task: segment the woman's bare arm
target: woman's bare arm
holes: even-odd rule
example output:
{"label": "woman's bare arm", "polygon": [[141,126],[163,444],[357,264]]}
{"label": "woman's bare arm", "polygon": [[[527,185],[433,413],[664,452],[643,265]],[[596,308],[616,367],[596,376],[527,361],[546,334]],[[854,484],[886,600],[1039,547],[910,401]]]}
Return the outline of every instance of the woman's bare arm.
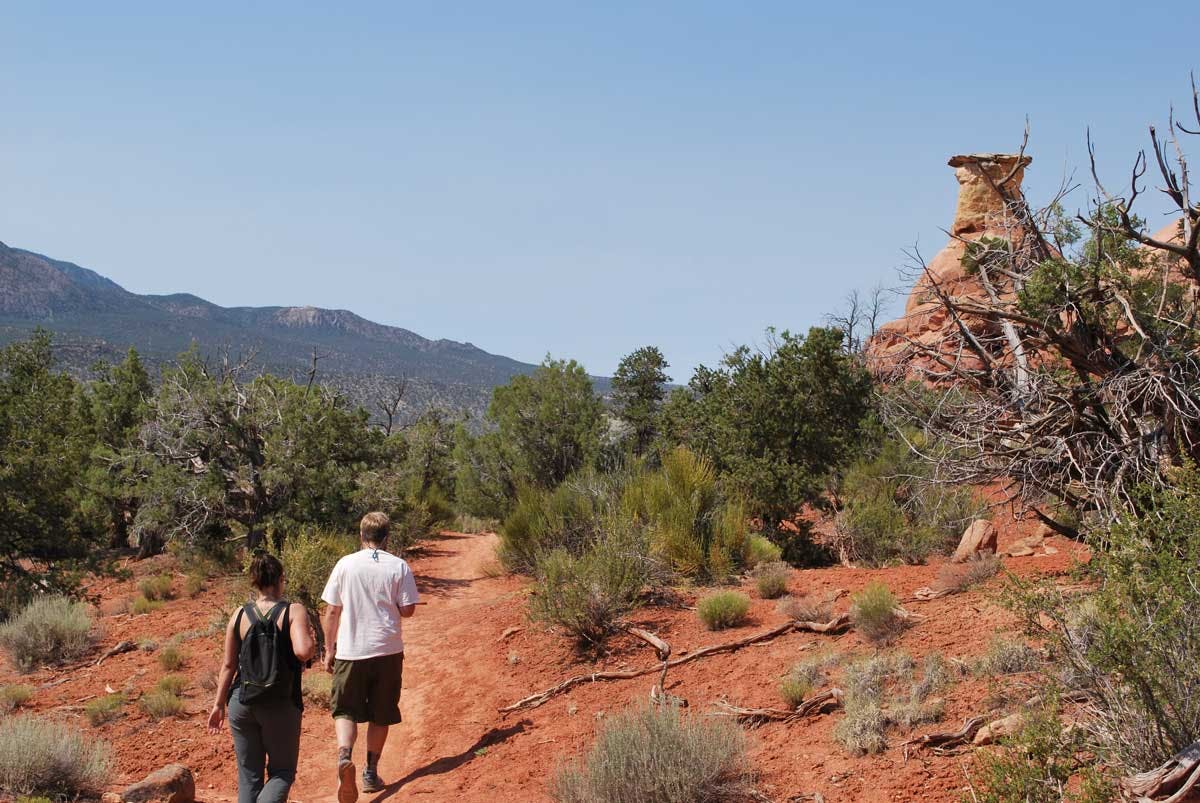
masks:
{"label": "woman's bare arm", "polygon": [[240,637],[237,627],[240,609],[231,615],[226,629],[223,658],[213,705],[208,722],[209,731],[214,733],[219,730],[225,717],[225,710],[234,675],[237,667],[237,656]]}
{"label": "woman's bare arm", "polygon": [[312,658],[316,651],[316,644],[306,608],[301,603],[292,603],[289,611],[291,644],[296,658],[303,662]]}

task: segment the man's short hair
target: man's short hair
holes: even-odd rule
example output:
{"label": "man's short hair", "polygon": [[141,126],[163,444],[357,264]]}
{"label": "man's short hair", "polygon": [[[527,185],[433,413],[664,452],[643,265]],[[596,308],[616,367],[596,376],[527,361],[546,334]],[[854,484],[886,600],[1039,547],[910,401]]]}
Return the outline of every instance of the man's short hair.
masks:
{"label": "man's short hair", "polygon": [[389,534],[390,522],[388,517],[384,512],[374,511],[366,514],[360,521],[360,537],[363,542],[371,544],[380,544],[386,541]]}

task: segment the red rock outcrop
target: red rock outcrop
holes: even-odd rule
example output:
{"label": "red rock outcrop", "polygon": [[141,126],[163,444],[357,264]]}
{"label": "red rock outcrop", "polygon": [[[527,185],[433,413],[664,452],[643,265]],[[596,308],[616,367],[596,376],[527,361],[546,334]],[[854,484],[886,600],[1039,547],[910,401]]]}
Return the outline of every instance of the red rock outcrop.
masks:
{"label": "red rock outcrop", "polygon": [[976,279],[969,274],[961,262],[969,243],[988,237],[1019,238],[1006,211],[1008,203],[1019,194],[1025,168],[1032,162],[1030,157],[1011,154],[982,153],[952,156],[947,163],[954,168],[959,190],[955,216],[950,228],[951,240],[925,266],[907,300],[903,317],[882,326],[867,348],[872,369],[881,374],[904,375],[914,378],[928,378],[928,371],[936,371],[936,360],[923,351],[932,347],[951,358],[957,350],[952,322],[933,292],[934,286],[953,297],[982,296],[984,292]]}

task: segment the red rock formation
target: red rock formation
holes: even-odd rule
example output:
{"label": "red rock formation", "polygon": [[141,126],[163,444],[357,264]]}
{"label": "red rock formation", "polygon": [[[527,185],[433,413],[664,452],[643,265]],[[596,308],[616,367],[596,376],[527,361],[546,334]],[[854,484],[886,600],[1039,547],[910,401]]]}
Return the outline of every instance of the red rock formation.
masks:
{"label": "red rock formation", "polygon": [[952,156],[948,163],[954,169],[959,188],[955,217],[950,229],[951,238],[945,247],[928,262],[908,298],[903,317],[884,325],[867,347],[872,369],[882,374],[927,378],[927,371],[937,369],[931,356],[919,354],[920,347],[936,346],[948,356],[957,351],[952,322],[933,292],[934,285],[953,297],[967,297],[984,294],[978,282],[961,264],[969,244],[986,236],[1013,239],[1020,236],[1005,211],[1010,200],[1018,196],[1025,169],[1031,161],[1031,157],[1006,154],[985,153]]}

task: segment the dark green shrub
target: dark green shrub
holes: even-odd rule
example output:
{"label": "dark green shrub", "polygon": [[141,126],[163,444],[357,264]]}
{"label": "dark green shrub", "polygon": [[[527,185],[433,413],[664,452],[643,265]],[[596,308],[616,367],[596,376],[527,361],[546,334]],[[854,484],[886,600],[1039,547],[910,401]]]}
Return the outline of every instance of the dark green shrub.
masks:
{"label": "dark green shrub", "polygon": [[47,721],[28,716],[0,719],[0,793],[13,796],[39,794],[72,799],[79,797],[97,798],[104,790],[109,780],[113,766],[111,751],[105,743],[87,739],[77,731],[61,723]]}
{"label": "dark green shrub", "polygon": [[503,522],[498,557],[509,571],[532,573],[542,553],[560,549],[577,556],[600,537],[600,525],[612,505],[615,479],[587,472],[572,477],[552,491],[529,487],[520,490],[512,509]]}
{"label": "dark green shrub", "polygon": [[700,599],[697,604],[697,614],[707,629],[712,630],[718,630],[737,626],[743,622],[749,610],[750,604],[749,598],[739,592],[727,591],[718,591]]}
{"label": "dark green shrub", "polygon": [[983,509],[971,489],[937,482],[933,476],[931,463],[913,453],[910,443],[924,449],[930,448],[921,433],[909,431],[904,439],[895,436],[883,439],[877,451],[851,465],[842,480],[840,490],[843,506],[835,521],[839,548],[848,560],[874,566],[896,562],[919,563],[932,554],[944,553],[953,549],[967,523],[979,516]]}
{"label": "dark green shrub", "polygon": [[752,777],[744,736],[736,724],[727,719],[703,717],[684,718],[675,706],[649,706],[619,714],[606,724],[586,757],[569,762],[557,771],[551,785],[551,796],[559,803],[679,803],[742,801],[751,789]]}
{"label": "dark green shrub", "polygon": [[858,592],[852,595],[850,613],[853,626],[869,640],[878,644],[891,643],[904,629],[904,622],[897,614],[898,600],[882,582],[874,581]]}
{"label": "dark green shrub", "polygon": [[530,601],[530,617],[536,621],[561,627],[582,643],[597,645],[610,635],[623,617],[638,604],[640,595],[652,580],[643,547],[634,535],[613,535],[598,542],[577,557],[562,548],[541,557],[536,566],[537,580]]}
{"label": "dark green shrub", "polygon": [[92,646],[92,617],[86,604],[63,597],[43,597],[30,602],[16,617],[0,626],[0,645],[8,654],[14,666],[22,673],[29,673],[39,666],[75,660],[85,654]]}

